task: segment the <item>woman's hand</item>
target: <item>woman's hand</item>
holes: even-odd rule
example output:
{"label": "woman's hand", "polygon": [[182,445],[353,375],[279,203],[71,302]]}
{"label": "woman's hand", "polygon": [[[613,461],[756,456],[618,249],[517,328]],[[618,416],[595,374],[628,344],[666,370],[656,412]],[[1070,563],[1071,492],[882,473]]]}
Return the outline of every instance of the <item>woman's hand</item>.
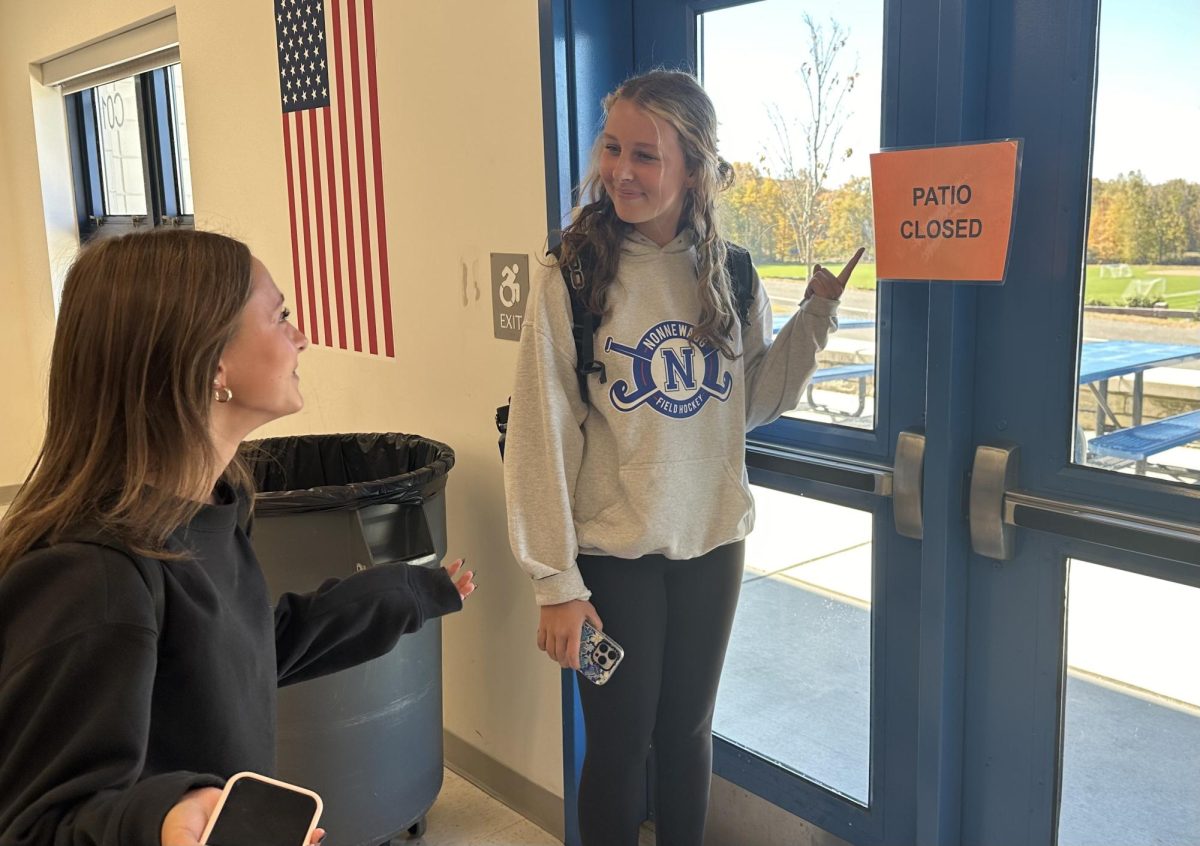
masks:
{"label": "woman's hand", "polygon": [[805,294],[805,298],[815,295],[833,300],[839,300],[855,267],[865,252],[865,247],[860,247],[852,258],[836,276],[826,268],[818,264],[814,266]]}
{"label": "woman's hand", "polygon": [[161,846],[197,846],[210,817],[218,802],[222,792],[219,788],[211,787],[188,791],[166,815],[161,830]]}
{"label": "woman's hand", "polygon": [[[200,839],[217,804],[222,793],[220,788],[211,787],[197,789],[187,792],[181,799],[166,815],[161,830],[161,846],[201,846]],[[324,838],[325,830],[317,827],[310,838],[310,844],[319,844]]]}
{"label": "woman's hand", "polygon": [[603,631],[603,625],[593,605],[585,600],[572,600],[564,603],[542,606],[540,610],[540,620],[537,635],[537,647],[546,652],[551,659],[557,661],[564,668],[578,670],[580,665],[580,644],[582,625],[585,618],[590,620],[597,631]]}
{"label": "woman's hand", "polygon": [[474,591],[476,586],[473,582],[473,571],[467,571],[461,576],[458,575],[465,562],[464,559],[458,559],[445,568],[452,581],[453,581],[462,601]]}

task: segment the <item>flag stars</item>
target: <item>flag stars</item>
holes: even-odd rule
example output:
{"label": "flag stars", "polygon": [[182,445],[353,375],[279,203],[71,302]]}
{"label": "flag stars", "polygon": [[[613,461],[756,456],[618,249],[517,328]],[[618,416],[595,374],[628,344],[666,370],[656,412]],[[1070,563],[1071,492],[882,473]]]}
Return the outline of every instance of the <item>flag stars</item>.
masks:
{"label": "flag stars", "polygon": [[319,0],[276,0],[277,40],[280,70],[281,101],[288,111],[308,109],[328,104],[330,88],[327,58],[324,54],[325,36],[323,21],[324,3]]}

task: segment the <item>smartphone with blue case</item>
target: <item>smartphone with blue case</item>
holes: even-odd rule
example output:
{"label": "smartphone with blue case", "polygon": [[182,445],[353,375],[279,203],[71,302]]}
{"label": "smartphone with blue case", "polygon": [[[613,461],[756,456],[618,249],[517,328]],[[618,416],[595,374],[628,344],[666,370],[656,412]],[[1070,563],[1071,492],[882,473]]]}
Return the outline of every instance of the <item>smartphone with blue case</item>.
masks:
{"label": "smartphone with blue case", "polygon": [[590,622],[585,619],[582,628],[580,646],[580,672],[583,677],[594,684],[601,685],[606,683],[624,657],[624,650],[610,637],[594,628]]}

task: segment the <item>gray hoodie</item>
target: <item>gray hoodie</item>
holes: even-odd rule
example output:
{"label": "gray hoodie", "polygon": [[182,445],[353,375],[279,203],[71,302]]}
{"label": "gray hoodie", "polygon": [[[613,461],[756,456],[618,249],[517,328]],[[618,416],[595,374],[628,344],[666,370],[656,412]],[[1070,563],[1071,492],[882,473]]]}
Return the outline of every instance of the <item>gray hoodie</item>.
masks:
{"label": "gray hoodie", "polygon": [[755,274],[749,325],[735,333],[733,361],[713,349],[695,347],[686,339],[701,312],[692,233],[689,229],[663,247],[634,231],[625,240],[616,280],[609,289],[609,313],[599,325],[594,346],[597,361],[606,365],[607,383],[589,377],[589,404],[582,402],[577,381],[569,295],[557,267],[540,274],[524,319],[509,419],[504,468],[510,541],[516,559],[532,577],[539,606],[590,597],[575,563],[578,553],[604,554],[631,559],[651,554],[686,560],[745,537],[754,525],[754,508],[744,464],[745,433],[796,407],[830,331],[836,331],[836,301],[810,297],[772,341],[772,314],[768,295]]}

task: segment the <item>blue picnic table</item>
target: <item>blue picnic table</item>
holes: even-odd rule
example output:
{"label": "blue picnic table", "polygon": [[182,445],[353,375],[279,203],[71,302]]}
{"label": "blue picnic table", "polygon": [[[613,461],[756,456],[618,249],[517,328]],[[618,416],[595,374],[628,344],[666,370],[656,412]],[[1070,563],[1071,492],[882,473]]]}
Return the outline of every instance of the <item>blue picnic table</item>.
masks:
{"label": "blue picnic table", "polygon": [[1124,340],[1086,341],[1082,346],[1079,383],[1094,383],[1116,376],[1143,374],[1146,369],[1193,360],[1200,360],[1200,347],[1196,346]]}
{"label": "blue picnic table", "polygon": [[[1126,340],[1084,342],[1081,349],[1079,383],[1087,385],[1097,401],[1096,436],[1088,446],[1094,454],[1136,460],[1138,472],[1144,472],[1148,456],[1166,449],[1200,439],[1200,412],[1190,412],[1143,425],[1144,375],[1146,370],[1200,359],[1200,346],[1168,344]],[[1131,426],[1123,429],[1108,403],[1108,379],[1133,375]],[[1116,430],[1106,435],[1106,419],[1112,421]]]}
{"label": "blue picnic table", "polygon": [[[806,390],[807,403],[813,408],[817,408],[813,395],[813,385],[831,381],[849,381],[856,380],[858,384],[858,402],[856,411],[848,416],[855,417],[861,416],[866,404],[866,379],[874,376],[874,363],[867,362],[825,367],[817,370],[811,378]],[[838,317],[839,331],[852,329],[873,328],[876,322],[871,318],[848,318]],[[789,313],[774,313],[773,318],[773,337],[779,333],[788,320],[793,316]]]}
{"label": "blue picnic table", "polygon": [[[846,318],[838,317],[839,330],[856,329],[874,327],[875,323],[874,319],[868,318]],[[782,314],[776,313],[773,316],[773,336],[778,334],[781,329],[791,317],[791,313]]]}

